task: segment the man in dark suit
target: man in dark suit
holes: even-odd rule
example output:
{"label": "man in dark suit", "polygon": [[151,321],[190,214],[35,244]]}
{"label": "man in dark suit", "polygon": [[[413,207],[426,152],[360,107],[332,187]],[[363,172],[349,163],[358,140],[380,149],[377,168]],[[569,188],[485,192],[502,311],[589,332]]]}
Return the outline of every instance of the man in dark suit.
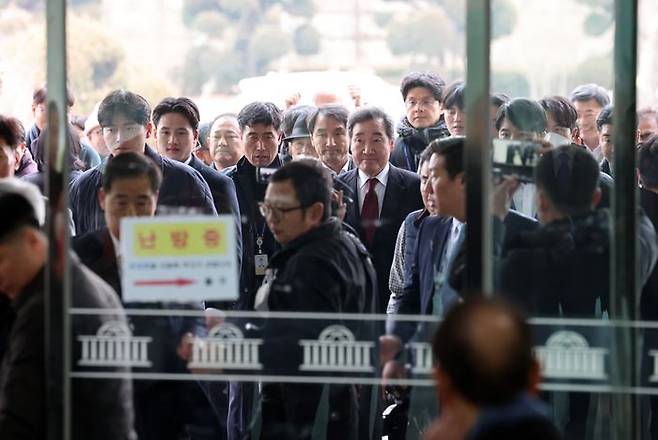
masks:
{"label": "man in dark suit", "polygon": [[[443,316],[447,311],[463,298],[464,294],[462,290],[465,254],[466,190],[463,158],[464,152],[464,138],[458,137],[433,141],[427,148],[431,152],[429,165],[430,173],[430,197],[434,198],[437,216],[427,218],[419,228],[414,257],[405,274],[405,286],[399,302],[398,314],[418,314]],[[381,338],[384,361],[392,360],[406,342],[414,336],[419,337],[427,330],[421,327],[419,334],[416,325],[394,320],[390,327],[392,335]],[[507,231],[505,243],[523,231],[537,228],[537,221],[510,210],[503,221]],[[393,360],[388,370],[392,372],[398,368]]]}
{"label": "man in dark suit", "polygon": [[[158,190],[162,178],[156,164],[139,153],[125,153],[109,159],[103,178],[103,186],[99,193],[100,206],[104,210],[107,227],[76,237],[73,242],[73,247],[83,263],[114,288],[122,298],[120,259],[121,219],[128,216],[153,216],[157,205]],[[200,427],[214,429],[216,433],[221,432],[220,421],[212,416],[209,403],[197,383],[156,381],[136,381],[134,398],[136,426],[140,439],[173,439],[183,432]],[[182,373],[187,372],[185,350],[190,339],[196,336],[204,336],[205,329],[201,320],[195,317],[152,317],[135,315],[130,318],[136,335],[153,337],[153,342],[150,356],[154,372]],[[161,308],[166,309],[181,308],[197,310],[201,308],[191,304],[123,303],[130,308]]]}
{"label": "man in dark suit", "polygon": [[[150,119],[151,110],[147,101],[139,95],[125,90],[116,90],[104,98],[100,105],[98,115],[104,138],[112,157],[128,152],[144,154],[156,163],[160,169],[163,178],[159,191],[158,203],[160,208],[186,209],[205,214],[216,214],[212,195],[207,183],[197,171],[157,154],[145,143],[152,130]],[[98,201],[97,195],[102,183],[106,163],[101,164],[85,172],[71,185],[70,200],[76,231],[78,235],[97,230],[105,226],[105,218]]]}
{"label": "man in dark suit", "polygon": [[353,203],[348,205],[344,221],[354,228],[372,255],[378,279],[379,293],[377,310],[384,314],[389,296],[388,281],[397,234],[401,224],[409,213],[423,207],[419,178],[416,174],[397,168],[388,162],[393,143],[393,123],[389,116],[377,107],[364,107],[355,111],[349,118],[348,127],[354,161],[358,168],[339,175],[337,181],[349,190]]}
{"label": "man in dark suit", "polygon": [[[257,290],[262,283],[269,261],[276,251],[280,248],[259,209],[258,202],[263,201],[267,185],[267,175],[266,170],[281,167],[281,162],[277,154],[279,133],[281,121],[281,111],[274,104],[267,102],[253,102],[242,108],[237,116],[244,145],[244,155],[235,166],[226,170],[226,174],[235,184],[241,214],[245,222],[242,229],[243,255],[240,279],[240,297],[234,307],[239,310],[253,310]],[[252,418],[253,398],[257,390],[252,383],[231,382],[230,387],[229,398],[228,439],[244,439],[248,434]],[[247,324],[240,321],[239,326],[243,327]]]}
{"label": "man in dark suit", "polygon": [[218,214],[228,214],[234,216],[236,228],[238,264],[239,268],[242,254],[241,218],[234,184],[230,178],[207,166],[191,152],[199,139],[199,131],[200,111],[193,101],[185,97],[166,97],[153,109],[152,119],[155,130],[156,146],[159,153],[165,157],[185,164],[199,172],[210,188],[216,209]]}

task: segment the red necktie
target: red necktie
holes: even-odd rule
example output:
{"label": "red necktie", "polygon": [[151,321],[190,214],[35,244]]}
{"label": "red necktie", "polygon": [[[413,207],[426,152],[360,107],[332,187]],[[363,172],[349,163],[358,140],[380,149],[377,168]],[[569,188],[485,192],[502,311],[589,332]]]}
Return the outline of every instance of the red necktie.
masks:
{"label": "red necktie", "polygon": [[377,183],[377,179],[371,177],[367,182],[369,186],[368,190],[364,198],[361,214],[362,223],[365,231],[366,240],[368,245],[371,245],[373,240],[379,213],[378,199],[375,190]]}

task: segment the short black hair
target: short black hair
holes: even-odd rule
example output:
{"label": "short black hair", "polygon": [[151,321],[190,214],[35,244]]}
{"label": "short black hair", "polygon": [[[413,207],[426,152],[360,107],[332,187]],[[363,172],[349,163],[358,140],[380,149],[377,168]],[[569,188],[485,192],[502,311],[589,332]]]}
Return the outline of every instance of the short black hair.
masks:
{"label": "short black hair", "polygon": [[437,74],[433,72],[411,72],[402,79],[400,90],[404,101],[406,100],[407,94],[412,88],[421,87],[428,89],[437,101],[441,101],[442,97],[443,89],[445,86],[445,81]]}
{"label": "short black hair", "polygon": [[157,193],[160,187],[162,180],[162,175],[159,168],[152,159],[142,154],[129,152],[111,157],[107,162],[103,175],[102,182],[102,188],[107,193],[111,191],[112,184],[117,181],[123,179],[143,177],[148,177],[152,192]]}
{"label": "short black hair", "polygon": [[[449,310],[438,329],[433,339],[432,348],[435,361],[448,376],[459,393],[469,401],[479,406],[494,406],[509,402],[528,389],[530,375],[534,364],[532,351],[533,347],[533,339],[530,327],[519,310],[500,298],[487,298],[480,295],[470,297]],[[496,359],[483,349],[483,342],[473,335],[473,327],[479,324],[477,316],[487,312],[505,315],[514,328],[510,333],[511,337],[496,343],[497,347],[505,354]]]}
{"label": "short black hair", "polygon": [[602,108],[610,104],[610,98],[605,88],[593,83],[588,83],[590,84],[579,85],[570,93],[569,98],[571,102],[595,100]]}
{"label": "short black hair", "polygon": [[465,83],[461,80],[457,80],[449,85],[444,91],[442,97],[441,101],[444,108],[448,109],[454,106],[464,111],[465,105]]}
{"label": "short black hair", "polygon": [[282,118],[282,111],[274,104],[270,102],[261,102],[257,101],[246,105],[240,111],[238,115],[238,123],[242,132],[248,126],[252,126],[256,124],[272,125],[276,131],[279,131]]}
{"label": "short black hair", "polygon": [[308,115],[316,110],[316,106],[306,105],[297,105],[285,110],[282,116],[282,120],[280,126],[280,130],[285,138],[291,135],[294,126],[296,122],[299,117],[307,118]]}
{"label": "short black hair", "polygon": [[121,114],[131,121],[142,126],[147,127],[151,114],[151,109],[149,104],[145,98],[138,94],[125,90],[114,90],[104,98],[99,105],[98,114],[99,125],[103,127],[111,125],[115,114]]}
{"label": "short black hair", "polygon": [[545,111],[537,102],[526,98],[514,98],[500,107],[496,116],[495,126],[497,130],[500,130],[504,119],[508,119],[515,127],[521,131],[540,133],[545,132],[547,123]]}
{"label": "short black hair", "polygon": [[371,106],[365,106],[359,108],[352,113],[349,117],[347,125],[348,133],[351,138],[354,127],[357,124],[372,120],[380,120],[383,122],[386,135],[391,141],[394,140],[394,125],[393,121],[387,113],[379,107]]}
{"label": "short black hair", "polygon": [[308,115],[306,120],[309,133],[312,135],[319,116],[329,117],[337,121],[347,128],[349,116],[349,110],[345,106],[338,104],[329,104],[319,107]]}
{"label": "short black hair", "polygon": [[606,105],[601,111],[597,117],[596,122],[597,131],[601,131],[604,125],[612,125],[613,121],[613,115],[614,107],[611,105]]}
{"label": "short black hair", "polygon": [[496,93],[490,96],[490,105],[492,105],[498,108],[499,107],[510,100],[511,99],[507,94],[503,93]]}
{"label": "short black hair", "polygon": [[18,145],[25,141],[25,132],[22,123],[17,118],[0,114],[0,138],[4,140],[13,151],[18,147]]}
{"label": "short black hair", "polygon": [[429,157],[436,154],[444,157],[444,165],[447,172],[451,179],[453,179],[458,175],[464,171],[464,151],[465,137],[451,137],[449,138],[436,139],[430,143],[423,152],[422,155],[429,155]]}
{"label": "short black hair", "polygon": [[198,107],[192,100],[186,97],[166,97],[158,103],[152,112],[152,119],[155,126],[157,127],[162,116],[168,113],[175,113],[179,114],[185,118],[193,129],[197,130],[199,126],[200,114]]}
{"label": "short black hair", "polygon": [[5,243],[15,236],[16,232],[25,227],[29,227],[39,229],[39,224],[36,213],[32,205],[23,195],[15,193],[5,193],[0,195],[0,212],[7,213],[11,213],[11,215],[4,215],[0,216],[0,243]]}
{"label": "short black hair", "polygon": [[572,129],[576,128],[578,115],[576,110],[572,103],[565,97],[556,95],[554,96],[546,96],[538,101],[544,110],[546,114],[550,114],[558,126]]}
{"label": "short black hair", "polygon": [[658,189],[658,134],[654,134],[644,142],[639,145],[637,156],[637,165],[641,182],[644,187],[651,189]]}
{"label": "short black hair", "polygon": [[573,216],[584,214],[592,210],[592,198],[599,185],[600,170],[595,158],[587,149],[573,145],[563,145],[545,152],[540,158],[535,168],[535,179],[537,188],[543,190],[555,208],[564,215]]}
{"label": "short black hair", "polygon": [[319,202],[324,205],[324,214],[321,221],[327,220],[331,212],[331,200],[333,180],[330,172],[318,160],[304,159],[300,159],[286,164],[273,173],[269,182],[281,182],[290,180],[295,190],[297,198],[303,207],[309,207],[315,203]]}
{"label": "short black hair", "polygon": [[[42,86],[37,88],[33,92],[32,102],[35,105],[46,103],[48,95],[46,84]],[[72,107],[75,102],[75,96],[71,93],[69,88],[67,87],[66,91],[66,95],[67,103],[68,107]]]}

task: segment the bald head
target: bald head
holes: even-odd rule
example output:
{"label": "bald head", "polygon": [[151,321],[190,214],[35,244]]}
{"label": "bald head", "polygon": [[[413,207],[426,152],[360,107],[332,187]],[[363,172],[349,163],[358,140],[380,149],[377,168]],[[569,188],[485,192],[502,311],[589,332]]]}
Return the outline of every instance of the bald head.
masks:
{"label": "bald head", "polygon": [[466,399],[477,405],[498,405],[513,399],[520,393],[528,389],[530,378],[533,371],[532,342],[531,332],[522,315],[513,307],[498,299],[472,298],[456,306],[447,314],[436,335],[433,344],[434,357],[443,371],[450,378],[458,392]]}

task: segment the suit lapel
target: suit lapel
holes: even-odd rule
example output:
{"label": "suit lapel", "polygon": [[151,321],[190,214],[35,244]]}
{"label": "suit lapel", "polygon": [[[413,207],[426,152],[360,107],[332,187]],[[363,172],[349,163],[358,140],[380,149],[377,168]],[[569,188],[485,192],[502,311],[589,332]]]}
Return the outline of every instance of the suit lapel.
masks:
{"label": "suit lapel", "polygon": [[349,195],[353,200],[353,203],[349,205],[346,213],[345,222],[353,226],[360,236],[364,235],[361,226],[361,217],[359,207],[359,198],[357,170],[353,170],[348,172],[347,172],[341,177],[347,188],[353,193]]}
{"label": "suit lapel", "polygon": [[380,217],[380,219],[394,217],[398,207],[400,206],[396,206],[403,197],[404,195],[404,186],[401,180],[401,175],[396,167],[390,164],[388,179],[385,190]]}
{"label": "suit lapel", "polygon": [[430,314],[431,312],[430,306],[434,292],[434,278],[439,268],[440,259],[443,255],[449,234],[452,222],[452,218],[445,218],[437,225],[432,238],[431,244],[430,255],[425,255],[430,258],[431,266],[432,275],[431,280],[432,284],[431,288],[424,290],[427,294],[423,295],[421,308],[422,306],[423,313]]}

